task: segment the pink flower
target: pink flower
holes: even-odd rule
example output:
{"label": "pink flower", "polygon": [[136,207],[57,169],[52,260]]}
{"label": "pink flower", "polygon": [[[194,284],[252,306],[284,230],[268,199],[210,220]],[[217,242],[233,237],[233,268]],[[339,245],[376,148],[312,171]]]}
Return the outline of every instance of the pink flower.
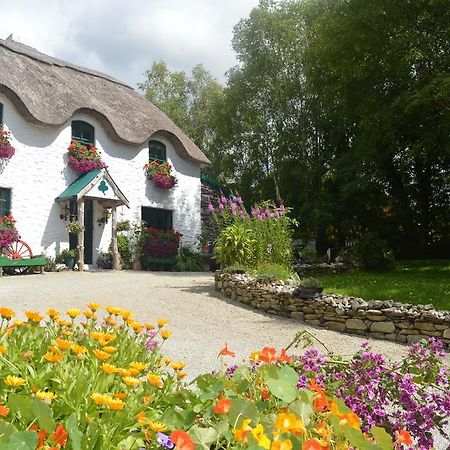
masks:
{"label": "pink flower", "polygon": [[215,211],[214,207],[210,202],[208,205],[208,210],[209,212],[213,212]]}

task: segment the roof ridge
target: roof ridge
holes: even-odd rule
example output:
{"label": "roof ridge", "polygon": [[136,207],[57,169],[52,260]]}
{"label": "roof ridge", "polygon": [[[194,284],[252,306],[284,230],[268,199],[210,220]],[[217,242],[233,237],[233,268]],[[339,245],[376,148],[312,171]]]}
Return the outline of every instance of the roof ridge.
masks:
{"label": "roof ridge", "polygon": [[123,86],[134,91],[135,89],[131,86],[106,74],[68,62],[41,52],[32,47],[14,40],[13,39],[11,34],[6,40],[0,39],[0,46],[1,46],[13,52],[17,53],[46,64],[55,66],[68,68],[76,71],[82,73],[104,79],[107,81]]}

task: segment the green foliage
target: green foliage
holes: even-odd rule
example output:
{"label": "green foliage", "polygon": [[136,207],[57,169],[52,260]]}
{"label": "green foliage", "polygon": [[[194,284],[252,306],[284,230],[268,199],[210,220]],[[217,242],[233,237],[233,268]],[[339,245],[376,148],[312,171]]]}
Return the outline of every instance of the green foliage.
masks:
{"label": "green foliage", "polygon": [[126,269],[130,269],[131,267],[131,257],[130,242],[128,237],[124,235],[117,235],[117,240],[118,252],[119,252],[122,264],[122,268]]}
{"label": "green foliage", "polygon": [[242,222],[236,222],[236,223],[229,225],[221,231],[216,241],[215,250],[215,257],[218,262],[225,266],[230,265],[241,265],[245,267],[251,266],[255,260],[254,255],[254,249],[256,241],[254,230],[248,227]]}
{"label": "green foliage", "polygon": [[354,247],[354,253],[358,261],[362,266],[364,268],[368,270],[378,271],[389,270],[393,269],[394,265],[394,258],[392,250],[388,248],[387,242],[381,239],[372,233],[365,233]]}
{"label": "green foliage", "polygon": [[286,283],[294,276],[293,272],[283,265],[279,264],[265,264],[261,265],[255,269],[248,270],[249,275],[253,276],[257,279],[263,281],[269,281],[282,282]]}
{"label": "green foliage", "polygon": [[179,271],[199,272],[203,270],[203,257],[202,253],[194,251],[187,247],[182,246],[176,259],[175,269]]}
{"label": "green foliage", "polygon": [[110,252],[101,252],[98,257],[97,261],[97,265],[99,268],[106,269],[112,269],[113,262],[112,257],[112,253]]}
{"label": "green foliage", "polygon": [[322,288],[323,286],[321,282],[318,279],[314,278],[306,278],[302,280],[301,280],[299,284],[300,287],[305,288]]}
{"label": "green foliage", "polygon": [[116,226],[117,232],[128,231],[132,228],[131,227],[129,220],[121,220],[123,221],[118,221]]}

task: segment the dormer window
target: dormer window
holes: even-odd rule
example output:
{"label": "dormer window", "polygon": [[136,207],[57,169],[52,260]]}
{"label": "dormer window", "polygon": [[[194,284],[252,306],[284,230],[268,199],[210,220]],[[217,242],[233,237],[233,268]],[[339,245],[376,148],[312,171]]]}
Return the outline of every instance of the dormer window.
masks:
{"label": "dormer window", "polygon": [[3,130],[3,105],[4,104],[0,103],[0,130]]}
{"label": "dormer window", "polygon": [[85,145],[94,146],[95,148],[95,138],[94,127],[90,124],[86,122],[77,120],[72,122],[72,140],[75,140]]}
{"label": "dormer window", "polygon": [[162,162],[166,162],[166,147],[162,142],[154,140],[150,140],[149,143],[149,161],[154,160]]}

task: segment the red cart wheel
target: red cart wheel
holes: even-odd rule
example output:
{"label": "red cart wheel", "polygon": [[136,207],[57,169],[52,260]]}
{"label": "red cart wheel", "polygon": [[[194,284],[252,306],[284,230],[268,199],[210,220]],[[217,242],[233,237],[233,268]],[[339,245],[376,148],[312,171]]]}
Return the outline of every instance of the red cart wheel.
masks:
{"label": "red cart wheel", "polygon": [[[29,245],[25,241],[18,240],[5,247],[2,248],[2,254],[9,259],[15,260],[20,259],[28,259],[32,258],[32,251]],[[27,273],[28,267],[5,267],[5,272],[9,274],[22,274]]]}

